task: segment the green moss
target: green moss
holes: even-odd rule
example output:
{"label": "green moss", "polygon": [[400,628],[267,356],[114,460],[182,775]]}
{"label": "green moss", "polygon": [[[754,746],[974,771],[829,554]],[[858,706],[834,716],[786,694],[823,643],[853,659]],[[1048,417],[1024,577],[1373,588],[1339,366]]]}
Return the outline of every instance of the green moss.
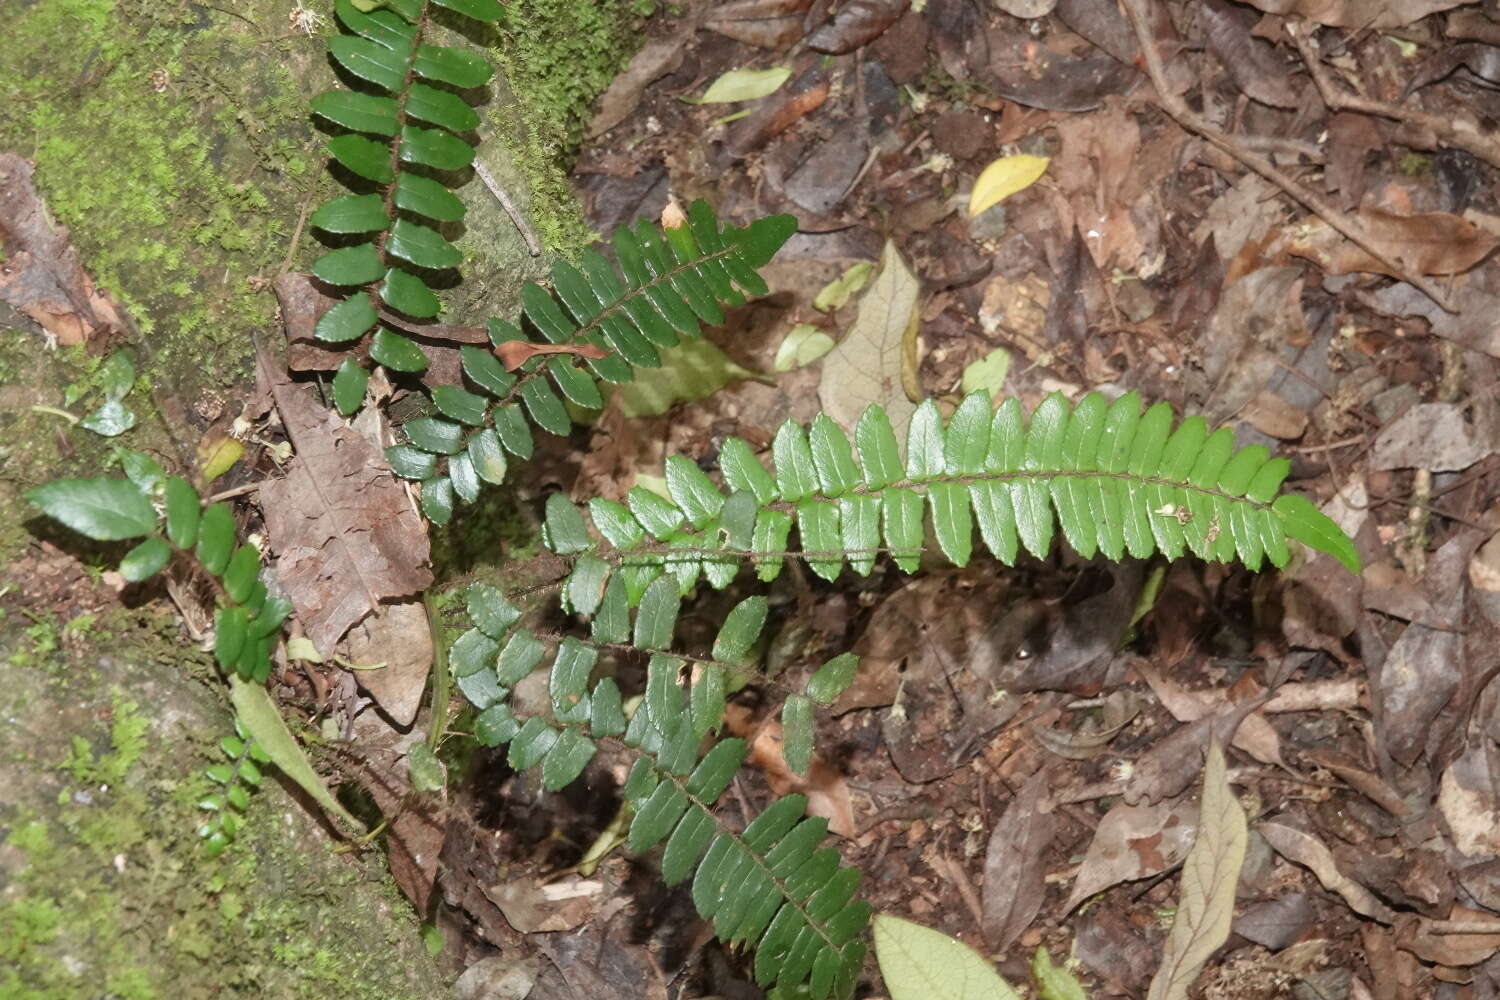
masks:
{"label": "green moss", "polygon": [[[297,43],[256,38],[244,22],[213,15],[194,4],[150,0],[43,0],[20,8],[7,22],[6,60],[0,61],[0,144],[34,158],[38,187],[59,224],[66,225],[96,279],[128,308],[157,372],[186,395],[204,383],[222,383],[246,373],[252,329],[264,329],[274,314],[274,302],[250,280],[272,274],[286,247],[312,164],[310,126],[285,98],[298,92],[273,49]],[[274,16],[280,1],[243,5],[253,13]]]}
{"label": "green moss", "polygon": [[[443,987],[425,957],[416,919],[397,899],[376,858],[335,857],[311,821],[272,783],[252,800],[246,828],[224,853],[211,858],[194,832],[201,815],[196,803],[215,787],[202,773],[228,723],[210,690],[183,683],[182,668],[200,654],[178,649],[171,620],[124,611],[103,616],[85,635],[50,650],[42,670],[0,667],[0,710],[13,726],[0,735],[0,778],[9,790],[0,807],[0,997],[41,1000],[99,994],[135,998],[284,997],[386,999],[438,996]],[[0,631],[0,653],[12,652],[29,637]]]}
{"label": "green moss", "polygon": [[639,43],[639,16],[650,11],[637,0],[514,0],[495,56],[520,101],[501,112],[501,125],[516,137],[518,163],[534,193],[536,225],[548,248],[570,256],[596,238],[583,219],[567,179],[567,171],[578,149],[596,97],[605,89]]}

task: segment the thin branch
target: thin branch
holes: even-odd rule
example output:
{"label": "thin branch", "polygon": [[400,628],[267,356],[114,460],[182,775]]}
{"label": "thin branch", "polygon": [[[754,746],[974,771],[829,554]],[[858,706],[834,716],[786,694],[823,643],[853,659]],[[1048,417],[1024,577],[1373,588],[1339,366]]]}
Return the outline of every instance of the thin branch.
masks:
{"label": "thin branch", "polygon": [[1430,130],[1441,143],[1464,150],[1500,168],[1500,138],[1482,131],[1478,124],[1468,119],[1446,117],[1346,92],[1334,83],[1322,66],[1311,36],[1301,24],[1288,22],[1286,28],[1298,50],[1324,103],[1333,111],[1347,110],[1384,117]]}
{"label": "thin branch", "polygon": [[1193,112],[1180,97],[1171,90],[1166,82],[1163,62],[1148,23],[1147,0],[1125,0],[1123,5],[1136,33],[1149,76],[1156,90],[1158,105],[1184,129],[1198,135],[1270,182],[1370,255],[1387,270],[1420,290],[1447,312],[1458,311],[1435,284],[1396,261],[1369,236],[1358,222],[1285,173],[1265,158],[1249,150]]}
{"label": "thin branch", "polygon": [[538,256],[542,253],[542,248],[536,235],[524,217],[517,208],[507,193],[497,182],[489,170],[482,162],[475,160],[473,167],[476,174],[485,186],[501,205],[522,236],[531,255]]}

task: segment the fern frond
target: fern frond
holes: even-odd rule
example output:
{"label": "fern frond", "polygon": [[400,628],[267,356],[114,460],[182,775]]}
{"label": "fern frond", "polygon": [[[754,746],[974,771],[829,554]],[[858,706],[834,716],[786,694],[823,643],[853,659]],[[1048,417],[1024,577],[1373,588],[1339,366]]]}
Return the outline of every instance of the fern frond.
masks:
{"label": "fern frond", "polygon": [[[415,342],[377,323],[379,304],[415,319],[435,318],[441,306],[424,275],[456,268],[462,256],[436,227],[463,218],[464,204],[428,173],[444,174],[471,166],[475,149],[463,135],[478,127],[478,114],[451,88],[468,89],[484,84],[493,72],[485,60],[469,52],[424,42],[432,5],[441,6],[488,24],[503,13],[496,0],[400,0],[365,12],[351,0],[335,0],[335,14],[346,32],[330,40],[330,54],[337,65],[369,89],[334,89],[312,99],[315,113],[346,131],[326,143],[330,156],[354,177],[355,192],[326,203],[310,219],[311,226],[348,243],[321,256],[312,266],[315,277],[351,292],[319,319],[314,333],[320,340],[362,347],[369,360],[398,372],[425,370],[428,360]],[[333,384],[335,404],[345,415],[356,411],[363,400],[369,372],[351,355],[339,369]]]}
{"label": "fern frond", "polygon": [[238,834],[249,806],[249,793],[258,789],[262,780],[261,767],[270,762],[269,754],[251,737],[241,719],[236,718],[234,723],[235,735],[223,737],[218,746],[226,760],[206,768],[205,775],[223,789],[199,799],[198,807],[210,815],[196,830],[210,855],[221,853]]}
{"label": "fern frond", "polygon": [[[751,945],[756,951],[755,976],[762,985],[809,986],[812,997],[850,996],[863,961],[865,945],[857,939],[869,919],[869,905],[853,899],[859,872],[840,866],[838,851],[820,847],[827,825],[823,818],[803,819],[805,802],[799,795],[778,800],[740,834],[725,828],[712,807],[745,758],[744,740],[722,739],[699,760],[699,742],[719,725],[736,672],[749,664],[769,611],[764,597],[749,597],[728,614],[708,657],[688,658],[671,650],[681,600],[674,581],[663,577],[645,589],[632,620],[621,575],[604,582],[595,568],[575,577],[568,600],[592,615],[591,639],[541,635],[518,625],[522,613],[494,588],[475,586],[467,594],[472,627],[456,641],[449,655],[459,688],[479,711],[473,732],[485,745],[509,744],[508,761],[518,769],[540,767],[543,787],[556,791],[576,779],[604,741],[617,744],[637,757],[622,792],[635,811],[627,842],[637,853],[664,843],[663,876],[669,886],[693,878],[693,902],[725,943]],[[635,649],[649,655],[645,693],[628,719],[614,679],[590,682],[602,649]],[[508,698],[511,689],[545,661],[549,644],[554,649],[548,671],[550,717],[516,718]],[[845,655],[818,672],[807,691],[829,701],[853,678],[854,659]],[[578,541],[574,533],[578,524],[554,523],[555,543],[566,549]],[[684,687],[682,675],[690,661],[695,669],[691,687]]]}
{"label": "fern frond", "polygon": [[[1027,420],[1018,401],[1008,398],[995,409],[987,393],[970,394],[945,425],[934,401],[923,403],[911,420],[904,458],[885,413],[872,405],[857,423],[853,442],[824,414],[807,429],[791,421],[780,427],[771,446],[774,473],[761,465],[749,445],[734,437],[724,442],[719,459],[725,492],[693,462],[675,455],[666,462],[667,497],[636,487],[622,504],[596,499],[589,504],[592,525],[611,546],[599,554],[585,531],[571,548],[620,572],[633,598],[662,573],[672,573],[684,594],[702,576],[714,587],[724,587],[746,560],[768,581],[779,574],[792,527],[800,534],[800,553],[814,572],[832,581],[848,563],[857,573],[868,574],[879,551],[888,551],[901,569],[914,572],[926,542],[928,518],[939,550],[959,567],[971,559],[976,526],[980,540],[1002,563],[1013,564],[1022,550],[1045,557],[1058,531],[1082,556],[1179,558],[1186,552],[1221,563],[1239,559],[1254,571],[1267,560],[1279,568],[1289,560],[1288,538],[1335,556],[1354,573],[1359,571],[1359,554],[1338,526],[1302,496],[1278,493],[1291,464],[1255,444],[1237,451],[1228,427],[1210,433],[1202,416],[1173,425],[1172,410],[1161,402],[1142,412],[1140,397],[1132,391],[1112,402],[1093,392],[1073,407],[1059,394],[1050,395]],[[549,517],[565,518],[562,508],[549,504]]]}
{"label": "fern frond", "polygon": [[[769,290],[758,273],[796,229],[795,219],[782,215],[758,220],[743,228],[722,224],[701,199],[691,206],[684,226],[663,229],[644,221],[615,230],[612,240],[620,265],[618,272],[597,249],[585,250],[579,268],[560,260],[552,269],[555,297],[533,282],[522,287],[521,300],[525,323],[550,345],[590,345],[604,356],[586,359],[587,371],[577,368],[573,354],[530,357],[517,372],[509,372],[493,352],[470,344],[462,348],[462,366],[470,388],[442,387],[432,393],[436,415],[404,424],[408,443],[387,451],[396,474],[423,482],[422,508],[429,519],[440,524],[450,520],[455,502],[472,503],[484,484],[504,481],[510,456],[527,460],[534,450],[531,424],[557,436],[569,433],[573,422],[564,401],[589,410],[604,405],[597,381],[620,383],[632,380],[634,367],[659,367],[659,350],[700,334],[700,323],[722,323],[722,305],[734,306]],[[493,318],[488,326],[492,346],[530,342],[517,324]]]}

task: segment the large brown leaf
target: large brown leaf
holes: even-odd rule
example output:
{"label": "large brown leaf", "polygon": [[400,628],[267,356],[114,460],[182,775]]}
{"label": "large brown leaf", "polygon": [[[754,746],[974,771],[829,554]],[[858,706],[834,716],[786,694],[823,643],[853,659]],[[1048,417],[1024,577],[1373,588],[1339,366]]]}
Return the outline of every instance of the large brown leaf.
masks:
{"label": "large brown leaf", "polygon": [[[1389,256],[1404,263],[1411,273],[1444,276],[1464,273],[1475,266],[1493,251],[1500,241],[1470,221],[1443,211],[1407,215],[1367,208],[1359,212],[1360,223],[1376,244],[1384,248]],[[1403,278],[1319,220],[1305,219],[1292,223],[1290,230],[1295,236],[1286,247],[1291,254],[1313,260],[1328,274],[1339,275],[1360,272],[1379,273],[1398,278]]]}
{"label": "large brown leaf", "polygon": [[988,844],[984,868],[983,905],[983,932],[990,947],[1003,952],[1030,926],[1040,910],[1046,895],[1046,873],[1043,857],[1055,834],[1056,820],[1053,813],[1043,811],[1043,803],[1052,784],[1052,777],[1043,769],[1027,780],[993,828]]}
{"label": "large brown leaf", "polygon": [[429,545],[424,526],[401,483],[392,474],[381,451],[329,409],[303,394],[262,355],[256,358],[296,451],[285,478],[268,483],[260,492],[270,547],[276,558],[277,574],[310,638],[323,656],[330,657],[339,638],[386,600],[409,596],[430,587]]}

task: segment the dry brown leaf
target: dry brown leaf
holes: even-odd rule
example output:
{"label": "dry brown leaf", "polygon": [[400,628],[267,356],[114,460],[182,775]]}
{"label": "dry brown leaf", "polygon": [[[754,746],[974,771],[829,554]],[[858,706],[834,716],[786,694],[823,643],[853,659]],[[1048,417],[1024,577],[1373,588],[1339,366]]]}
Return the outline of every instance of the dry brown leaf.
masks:
{"label": "dry brown leaf", "polygon": [[1300,17],[1324,26],[1346,27],[1364,30],[1401,27],[1415,23],[1430,14],[1477,1],[1473,0],[1248,0],[1251,5],[1267,13]]}
{"label": "dry brown leaf", "polygon": [[380,605],[377,611],[352,627],[346,637],[349,662],[362,667],[380,666],[376,669],[355,670],[356,680],[374,699],[397,727],[405,730],[415,720],[433,663],[432,633],[423,602],[417,600]]}
{"label": "dry brown leaf", "polygon": [[599,110],[588,126],[587,138],[592,139],[602,135],[631,116],[639,105],[648,85],[663,76],[674,71],[680,65],[687,48],[677,36],[653,40],[641,48],[632,58],[624,70],[616,76],[599,100]]}
{"label": "dry brown leaf", "polygon": [[1198,830],[1183,867],[1177,909],[1164,951],[1162,962],[1148,990],[1148,1000],[1187,1000],[1188,989],[1214,951],[1227,940],[1233,917],[1236,887],[1248,844],[1247,819],[1228,783],[1223,750],[1216,741],[1210,744],[1204,771],[1204,781]]}
{"label": "dry brown leaf", "polygon": [[78,345],[92,338],[117,336],[126,332],[120,310],[108,296],[95,288],[92,279],[83,267],[77,249],[71,245],[67,228],[54,228],[33,183],[34,164],[14,153],[0,153],[0,245],[4,251],[0,269],[0,299],[33,319],[62,345]]}
{"label": "dry brown leaf", "polygon": [[[1168,678],[1152,664],[1143,660],[1135,663],[1135,669],[1148,683],[1165,708],[1180,722],[1193,722],[1209,714],[1230,701],[1230,693],[1226,691],[1190,691]],[[1261,762],[1285,767],[1280,752],[1280,737],[1260,710],[1245,717],[1234,735],[1232,745],[1248,753]]]}
{"label": "dry brown leaf", "polygon": [[[1443,276],[1461,274],[1473,268],[1493,251],[1500,241],[1473,223],[1453,214],[1438,212],[1404,215],[1366,207],[1357,213],[1359,223],[1375,244],[1408,268],[1407,273]],[[1401,279],[1405,274],[1394,272],[1320,220],[1309,218],[1292,223],[1292,238],[1285,247],[1289,253],[1312,260],[1328,274],[1377,273]]]}
{"label": "dry brown leaf", "polygon": [[843,837],[853,837],[857,832],[849,789],[845,777],[833,766],[814,754],[805,779],[793,773],[784,759],[782,725],[774,718],[766,721],[751,740],[747,763],[761,769],[771,790],[778,796],[797,793],[807,796],[807,815],[825,817],[829,822],[829,831]]}
{"label": "dry brown leaf", "polygon": [[[1397,947],[1410,952],[1425,962],[1454,967],[1467,967],[1485,962],[1500,950],[1500,933],[1445,933],[1437,929],[1433,921],[1421,916],[1397,929]],[[1495,923],[1494,914],[1455,905],[1449,916],[1449,922]]]}
{"label": "dry brown leaf", "polygon": [[1127,783],[1122,797],[1131,804],[1144,800],[1151,802],[1181,794],[1195,780],[1204,763],[1204,751],[1211,742],[1230,743],[1244,719],[1265,704],[1269,696],[1263,695],[1240,703],[1231,703],[1210,714],[1182,726],[1154,746],[1136,762],[1133,775]]}
{"label": "dry brown leaf", "polygon": [[920,312],[918,308],[920,285],[893,243],[886,242],[879,273],[860,300],[854,325],[823,361],[818,393],[825,412],[850,432],[869,404],[883,406],[900,443],[905,441],[908,424],[916,408],[905,383],[915,377]]}
{"label": "dry brown leaf", "polygon": [[1385,924],[1393,923],[1396,914],[1362,885],[1345,876],[1339,869],[1331,852],[1319,838],[1283,820],[1258,822],[1256,829],[1278,854],[1311,870],[1325,889],[1337,893],[1356,912]]}
{"label": "dry brown leaf", "polygon": [[1424,468],[1434,472],[1463,471],[1491,453],[1490,445],[1476,428],[1465,420],[1464,407],[1453,404],[1435,402],[1413,405],[1381,431],[1372,448],[1370,468],[1381,470],[1408,468]]}
{"label": "dry brown leaf", "polygon": [[1046,895],[1044,855],[1056,831],[1056,817],[1041,808],[1052,786],[1051,776],[1043,769],[1028,779],[995,824],[987,846],[982,897],[982,928],[986,941],[993,950],[1005,951],[1029,927],[1039,912]]}
{"label": "dry brown leaf", "polygon": [[269,358],[257,355],[296,453],[284,478],[267,483],[260,492],[269,543],[276,558],[276,572],[314,646],[326,659],[345,632],[387,600],[415,595],[430,586],[434,578],[428,566],[429,544],[425,528],[403,485],[392,474],[381,451],[355,429],[345,426],[337,414],[303,394],[286,377],[277,375]]}
{"label": "dry brown leaf", "polygon": [[1147,806],[1115,805],[1100,821],[1075,881],[1073,890],[1061,913],[1069,913],[1087,898],[1114,885],[1158,874],[1173,867],[1187,855],[1196,831],[1197,802],[1191,797],[1181,797]]}
{"label": "dry brown leaf", "polygon": [[1226,68],[1235,85],[1248,97],[1274,107],[1291,108],[1299,104],[1298,96],[1288,82],[1288,68],[1284,59],[1272,44],[1251,34],[1257,18],[1252,11],[1238,4],[1232,4],[1225,0],[1204,0],[1196,5],[1208,48]]}
{"label": "dry brown leaf", "polygon": [[601,903],[604,891],[604,884],[598,879],[583,879],[576,875],[570,875],[556,881],[544,882],[534,878],[512,878],[502,883],[482,888],[484,893],[501,911],[514,929],[522,934],[557,932],[573,930],[593,918]]}
{"label": "dry brown leaf", "polygon": [[806,45],[814,51],[832,54],[844,54],[871,42],[897,21],[909,5],[909,0],[851,0],[840,7],[833,19],[810,34],[806,39]]}

